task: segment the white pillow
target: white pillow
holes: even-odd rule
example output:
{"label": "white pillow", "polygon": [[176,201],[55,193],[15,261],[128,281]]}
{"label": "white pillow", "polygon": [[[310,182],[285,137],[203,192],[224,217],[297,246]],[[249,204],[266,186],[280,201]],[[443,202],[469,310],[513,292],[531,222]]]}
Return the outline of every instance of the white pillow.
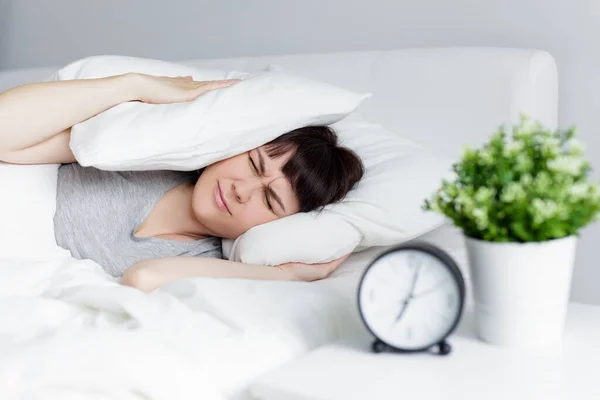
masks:
{"label": "white pillow", "polygon": [[64,250],[57,246],[55,239],[53,218],[56,205],[56,194],[58,165],[14,165],[0,162],[0,181],[2,185],[2,196],[0,196],[0,261],[13,260],[46,260],[53,257],[66,255]]}
{"label": "white pillow", "polygon": [[321,213],[315,212],[294,215],[252,228],[233,242],[224,239],[224,249],[229,259],[254,264],[275,265],[289,261],[308,262],[324,262],[338,258],[348,253],[357,246],[361,249],[372,246],[386,246],[411,240],[442,225],[444,219],[438,214],[422,210],[423,200],[432,194],[444,178],[450,178],[452,160],[429,152],[418,145],[387,130],[380,125],[362,120],[356,116],[352,116],[331,126],[340,136],[341,144],[354,150],[361,158],[365,166],[365,175],[356,187],[339,203],[327,206]]}
{"label": "white pillow", "polygon": [[281,72],[262,72],[252,73],[194,68],[163,61],[119,56],[98,56],[77,61],[60,70],[55,78],[59,80],[94,78],[133,72],[167,76],[180,76],[191,75],[195,80],[242,79],[240,83],[228,88],[210,92],[192,102],[163,105],[155,105],[136,102],[123,103],[72,127],[70,146],[78,162],[84,166],[92,166],[106,170],[151,170],[155,169],[194,170],[255,148],[291,130],[308,125],[326,125],[340,120],[353,111],[370,94],[359,94],[325,83]]}

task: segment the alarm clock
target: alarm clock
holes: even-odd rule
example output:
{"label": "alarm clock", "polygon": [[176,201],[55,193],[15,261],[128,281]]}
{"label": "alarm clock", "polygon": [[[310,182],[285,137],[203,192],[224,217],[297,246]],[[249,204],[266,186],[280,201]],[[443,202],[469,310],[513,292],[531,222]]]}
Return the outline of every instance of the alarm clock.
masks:
{"label": "alarm clock", "polygon": [[396,352],[407,353],[437,350],[437,354],[445,355],[450,353],[451,347],[445,339],[455,330],[462,315],[465,296],[465,286],[464,279],[457,265],[450,256],[440,249],[428,243],[416,242],[391,248],[377,257],[367,268],[361,276],[358,293],[358,306],[362,320],[372,335],[376,338],[372,345],[373,352]]}

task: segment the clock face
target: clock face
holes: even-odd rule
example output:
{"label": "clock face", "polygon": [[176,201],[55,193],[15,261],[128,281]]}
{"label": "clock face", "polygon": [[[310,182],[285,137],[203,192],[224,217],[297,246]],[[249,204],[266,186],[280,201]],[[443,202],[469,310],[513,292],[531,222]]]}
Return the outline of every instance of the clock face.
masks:
{"label": "clock face", "polygon": [[359,293],[359,307],[364,321],[375,336],[387,344],[401,350],[417,350],[429,347],[439,342],[447,336],[455,326],[462,311],[463,291],[458,279],[447,265],[438,258],[424,251],[413,249],[401,249],[389,253],[376,260],[366,271],[361,282]]}

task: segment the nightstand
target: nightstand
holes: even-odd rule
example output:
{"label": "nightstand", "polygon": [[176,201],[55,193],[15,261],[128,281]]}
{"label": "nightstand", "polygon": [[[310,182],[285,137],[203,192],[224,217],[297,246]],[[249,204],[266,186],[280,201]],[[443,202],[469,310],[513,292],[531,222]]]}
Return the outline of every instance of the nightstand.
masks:
{"label": "nightstand", "polygon": [[424,354],[376,354],[369,352],[370,340],[367,336],[339,342],[321,347],[296,360],[260,377],[251,385],[250,392],[256,399],[264,400],[456,400],[559,400],[600,399],[600,307],[575,303],[570,303],[565,336],[562,346],[527,351],[491,346],[474,338],[472,312],[466,311],[457,331],[448,339],[454,350],[447,356]]}

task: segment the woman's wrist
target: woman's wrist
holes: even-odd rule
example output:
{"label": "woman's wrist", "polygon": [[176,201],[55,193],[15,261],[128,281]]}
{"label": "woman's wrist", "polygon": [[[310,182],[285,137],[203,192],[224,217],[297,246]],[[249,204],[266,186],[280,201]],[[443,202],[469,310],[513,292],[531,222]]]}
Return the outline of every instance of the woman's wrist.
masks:
{"label": "woman's wrist", "polygon": [[295,281],[300,281],[300,279],[293,273],[288,269],[282,267],[278,265],[271,267],[273,269],[277,271],[275,273],[281,277],[280,280]]}
{"label": "woman's wrist", "polygon": [[140,74],[136,73],[125,73],[125,74],[113,76],[108,78],[114,81],[116,85],[120,102],[138,101],[142,96],[142,79]]}

